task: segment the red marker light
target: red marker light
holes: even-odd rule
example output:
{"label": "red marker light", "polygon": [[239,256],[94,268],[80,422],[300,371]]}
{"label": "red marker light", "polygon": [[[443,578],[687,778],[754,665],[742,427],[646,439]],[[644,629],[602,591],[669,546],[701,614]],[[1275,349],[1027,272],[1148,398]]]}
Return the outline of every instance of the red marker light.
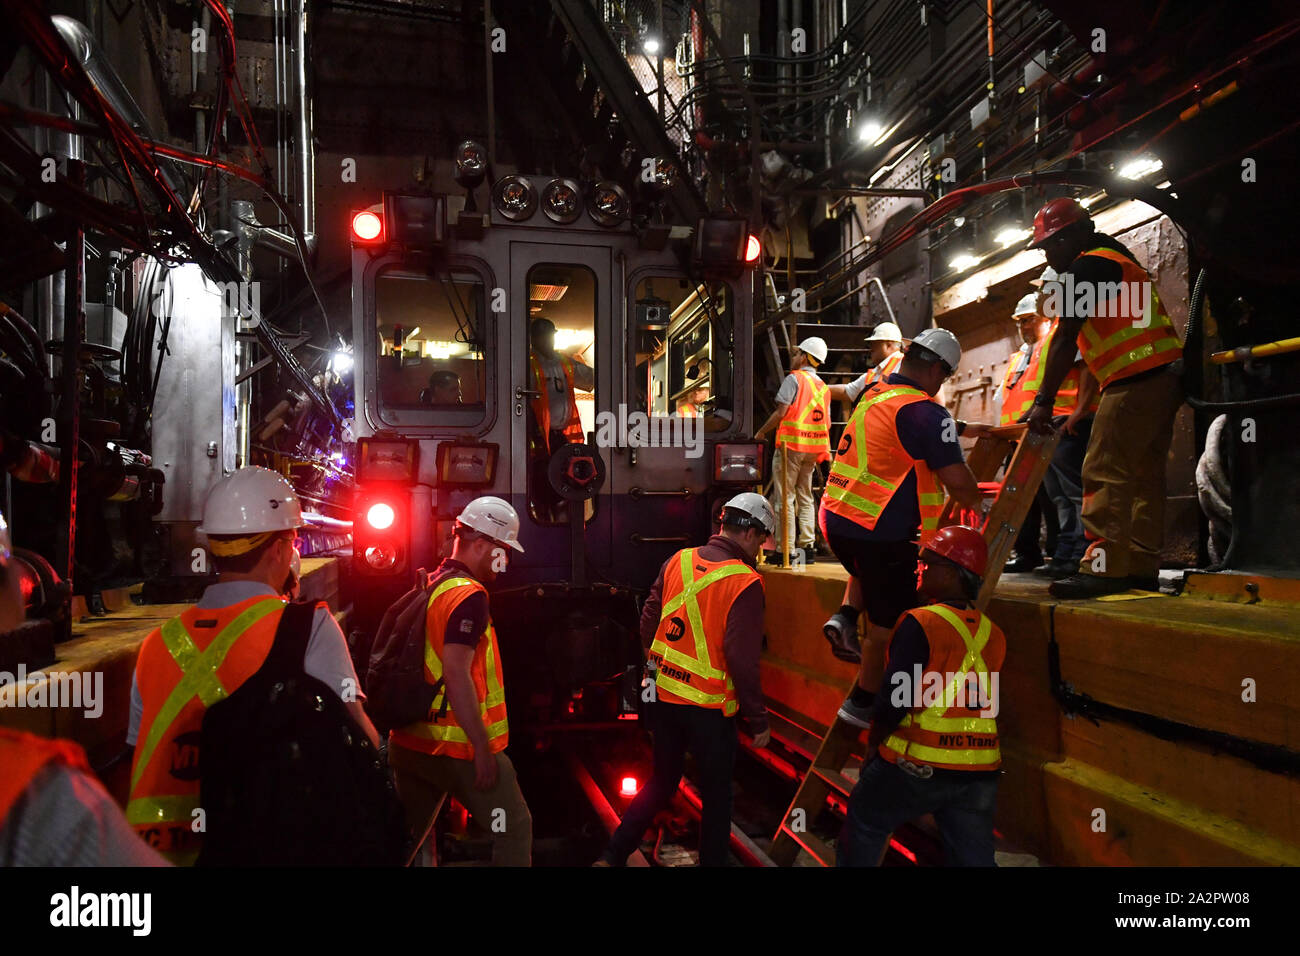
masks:
{"label": "red marker light", "polygon": [[395,519],[394,509],[390,505],[383,503],[377,503],[370,506],[367,512],[367,521],[371,527],[377,530],[384,530],[392,526]]}
{"label": "red marker light", "polygon": [[638,782],[635,777],[630,776],[622,778],[620,793],[625,796],[634,796],[638,791]]}
{"label": "red marker light", "polygon": [[378,214],[368,211],[363,211],[355,214],[352,220],[352,230],[355,238],[362,241],[372,241],[377,239],[381,236],[383,229],[383,220]]}
{"label": "red marker light", "polygon": [[761,253],[762,249],[761,242],[758,237],[751,234],[748,236],[745,253],[745,263],[753,263],[757,261]]}

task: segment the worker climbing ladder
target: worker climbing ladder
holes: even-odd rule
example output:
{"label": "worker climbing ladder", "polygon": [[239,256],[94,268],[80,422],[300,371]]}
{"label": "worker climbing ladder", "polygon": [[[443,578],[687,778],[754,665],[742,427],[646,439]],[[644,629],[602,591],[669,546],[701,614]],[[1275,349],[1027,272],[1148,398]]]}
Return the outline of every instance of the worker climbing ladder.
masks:
{"label": "worker climbing ladder", "polygon": [[[978,439],[967,460],[982,490],[994,496],[981,530],[988,547],[988,570],[974,606],[982,611],[988,603],[1058,443],[1059,432],[1045,436],[1030,432],[1025,424],[997,427]],[[792,866],[802,847],[822,866],[835,865],[835,850],[813,834],[811,825],[833,791],[847,798],[855,782],[843,772],[853,758],[864,757],[860,740],[863,730],[836,716],[828,729],[773,840],[769,854],[778,866]],[[940,526],[962,523],[959,506],[949,498],[940,517]],[[996,475],[1003,462],[1008,462],[1001,482],[995,481]]]}

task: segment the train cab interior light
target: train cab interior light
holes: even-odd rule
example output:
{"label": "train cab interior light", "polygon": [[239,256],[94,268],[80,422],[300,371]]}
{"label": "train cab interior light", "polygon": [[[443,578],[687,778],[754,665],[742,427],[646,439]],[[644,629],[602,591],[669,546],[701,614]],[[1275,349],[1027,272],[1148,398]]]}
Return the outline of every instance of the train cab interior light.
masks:
{"label": "train cab interior light", "polygon": [[443,442],[438,445],[436,456],[438,483],[444,486],[490,486],[495,478],[499,449],[495,443]]}
{"label": "train cab interior light", "polygon": [[355,242],[366,244],[371,244],[384,241],[383,219],[379,214],[371,211],[360,211],[353,214],[351,226],[352,235]]}
{"label": "train cab interior light", "polygon": [[526,178],[511,175],[499,180],[493,191],[495,207],[502,216],[511,221],[524,221],[531,217],[537,208],[538,197],[535,189]]}
{"label": "train cab interior light", "polygon": [[356,462],[356,480],[360,483],[380,481],[410,483],[416,481],[418,465],[418,443],[413,440],[364,437],[358,440]]}
{"label": "train cab interior light", "polygon": [[714,481],[721,483],[734,483],[749,484],[764,481],[764,446],[758,442],[731,442],[715,444],[714,459]]}

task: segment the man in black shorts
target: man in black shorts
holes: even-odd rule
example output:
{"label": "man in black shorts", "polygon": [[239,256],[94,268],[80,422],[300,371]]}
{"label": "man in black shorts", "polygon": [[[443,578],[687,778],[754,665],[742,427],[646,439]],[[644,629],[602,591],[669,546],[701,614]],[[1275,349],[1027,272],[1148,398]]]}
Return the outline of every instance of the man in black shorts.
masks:
{"label": "man in black shorts", "polygon": [[[822,529],[833,553],[861,586],[870,627],[864,638],[858,683],[838,714],[852,724],[867,727],[873,682],[878,679],[885,645],[897,618],[917,605],[918,536],[923,541],[936,532],[946,490],[959,504],[977,509],[982,501],[977,482],[965,461],[957,437],[988,426],[966,426],[953,420],[946,408],[931,399],[956,368],[962,351],[953,333],[943,329],[925,329],[913,340],[898,371],[866,389],[843,432],[822,502]],[[845,657],[851,648],[836,648],[836,656]],[[856,620],[857,609],[841,608]]]}

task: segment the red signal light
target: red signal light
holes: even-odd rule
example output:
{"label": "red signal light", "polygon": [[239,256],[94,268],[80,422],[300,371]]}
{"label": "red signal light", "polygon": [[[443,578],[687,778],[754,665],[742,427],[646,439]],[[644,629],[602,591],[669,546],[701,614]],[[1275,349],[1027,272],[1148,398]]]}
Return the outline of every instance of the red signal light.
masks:
{"label": "red signal light", "polygon": [[627,776],[622,778],[620,791],[623,796],[635,796],[639,789],[637,778],[631,776]]}
{"label": "red signal light", "polygon": [[757,236],[748,235],[745,251],[745,262],[751,264],[756,262],[759,258],[761,254],[762,248],[761,242]]}
{"label": "red signal light", "polygon": [[381,238],[383,231],[383,220],[377,213],[366,211],[355,213],[352,220],[352,231],[355,239],[364,242],[370,242]]}
{"label": "red signal light", "polygon": [[368,525],[377,530],[385,530],[391,527],[395,519],[394,509],[388,504],[380,502],[371,505],[367,511],[366,518]]}

